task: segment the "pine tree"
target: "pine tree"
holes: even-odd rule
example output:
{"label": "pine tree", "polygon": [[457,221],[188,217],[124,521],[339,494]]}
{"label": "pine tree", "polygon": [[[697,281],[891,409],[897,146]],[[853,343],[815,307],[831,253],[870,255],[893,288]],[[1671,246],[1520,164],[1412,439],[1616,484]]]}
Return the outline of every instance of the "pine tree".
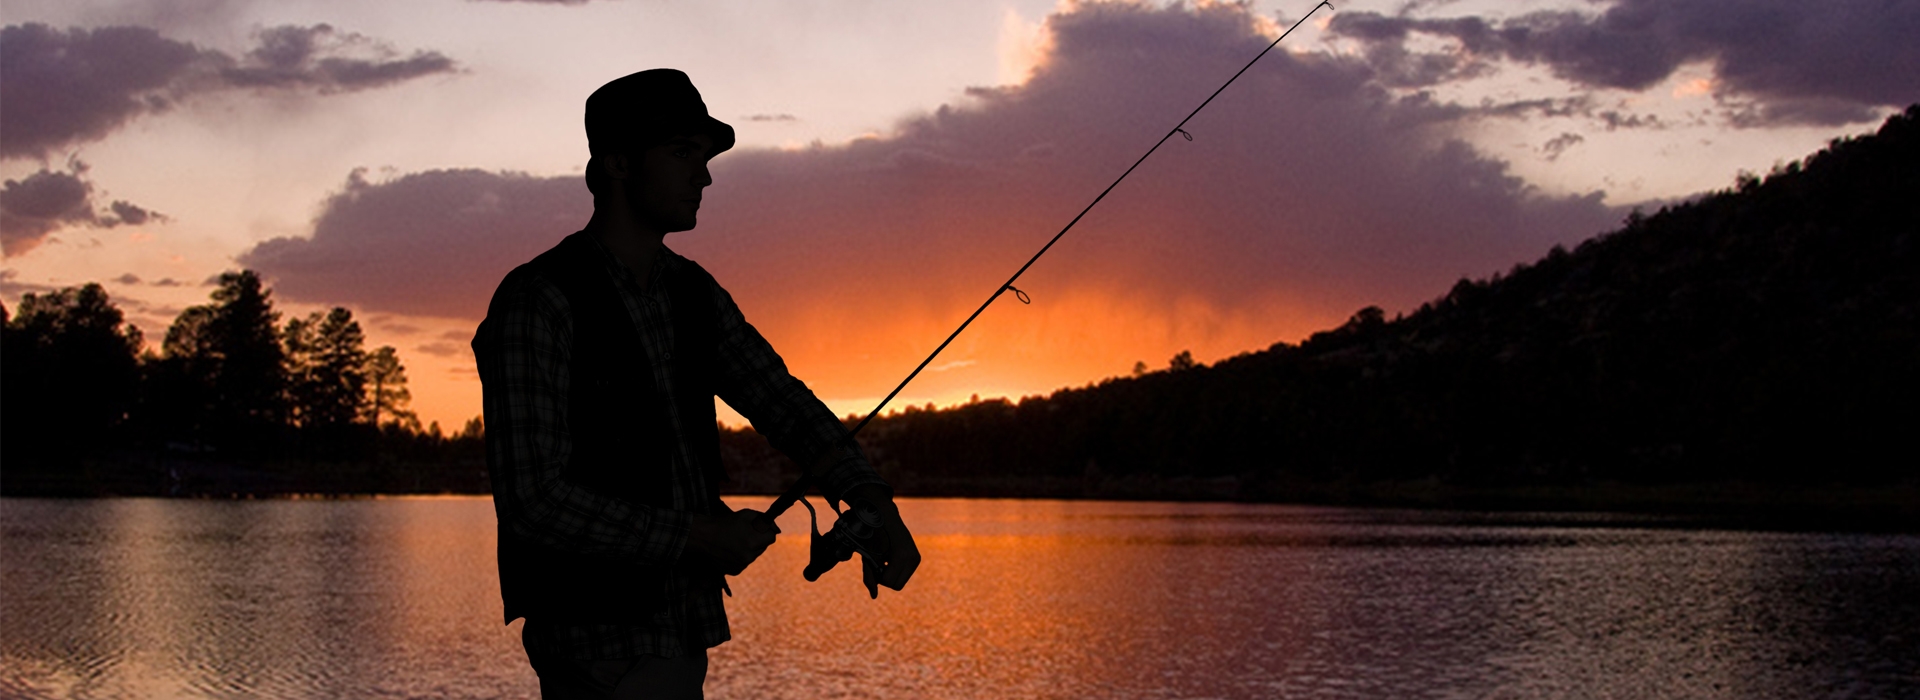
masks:
{"label": "pine tree", "polygon": [[367,354],[364,349],[364,334],[348,309],[336,307],[325,314],[315,313],[304,319],[291,320],[281,335],[285,356],[288,404],[295,423],[302,428],[330,428],[355,423],[365,409],[365,397]]}
{"label": "pine tree", "polygon": [[249,271],[223,273],[213,294],[213,310],[205,325],[204,348],[218,364],[213,379],[215,440],[240,449],[258,448],[286,420],[284,389],[286,382],[278,324],[279,314],[273,310],[270,295],[255,272]]}
{"label": "pine tree", "polygon": [[312,415],[312,407],[319,402],[319,384],[315,370],[316,329],[323,317],[319,312],[304,318],[293,318],[288,321],[282,333],[282,340],[285,366],[288,415],[289,425],[303,427],[315,424],[316,420]]}
{"label": "pine tree", "polygon": [[392,424],[411,432],[419,432],[420,425],[417,415],[407,408],[411,398],[404,367],[392,346],[382,346],[367,357],[365,371],[370,393],[367,403],[370,413],[370,422],[376,427],[380,426],[383,416],[391,420]]}
{"label": "pine tree", "polygon": [[177,317],[165,334],[159,355],[145,358],[145,375],[136,420],[148,432],[163,442],[189,448],[205,447],[211,438],[209,431],[215,404],[213,381],[219,370],[219,360],[214,350],[209,328],[216,310],[212,306],[201,305],[187,308]]}
{"label": "pine tree", "polygon": [[149,362],[144,421],[167,441],[248,453],[266,448],[286,421],[286,375],[277,312],[273,310],[269,292],[252,270],[220,274],[211,304],[191,307],[182,312],[170,327],[163,342],[161,355]]}

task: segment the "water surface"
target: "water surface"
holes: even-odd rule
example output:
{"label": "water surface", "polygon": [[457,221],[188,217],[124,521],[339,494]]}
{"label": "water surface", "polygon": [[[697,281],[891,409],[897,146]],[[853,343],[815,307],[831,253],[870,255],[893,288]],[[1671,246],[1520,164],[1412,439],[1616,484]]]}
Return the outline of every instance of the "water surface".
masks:
{"label": "water surface", "polygon": [[[709,698],[1057,698],[1916,697],[1920,686],[1920,536],[1752,532],[1683,527],[1645,517],[1598,515],[1487,515],[1264,505],[910,499],[901,503],[927,560],[906,592],[869,600],[847,565],[814,584],[804,582],[804,509],[781,520],[787,533],[734,587],[729,604],[735,639],[714,651]],[[483,498],[337,501],[0,500],[0,696],[31,698],[531,698],[538,690],[513,628],[500,625],[491,502]],[[734,499],[735,506],[764,507],[764,499]]]}

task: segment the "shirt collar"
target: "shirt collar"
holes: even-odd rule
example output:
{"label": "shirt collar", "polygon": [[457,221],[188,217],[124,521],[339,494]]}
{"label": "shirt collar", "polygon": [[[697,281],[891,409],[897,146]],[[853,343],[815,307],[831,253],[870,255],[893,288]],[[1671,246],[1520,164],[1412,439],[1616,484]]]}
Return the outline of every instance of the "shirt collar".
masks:
{"label": "shirt collar", "polygon": [[643,296],[652,297],[664,294],[667,277],[673,273],[679,256],[663,244],[659,254],[654,257],[648,277],[647,288],[639,288],[638,281],[630,270],[623,264],[594,236],[582,230],[577,234],[585,239],[598,256],[610,275],[617,281],[639,291]]}

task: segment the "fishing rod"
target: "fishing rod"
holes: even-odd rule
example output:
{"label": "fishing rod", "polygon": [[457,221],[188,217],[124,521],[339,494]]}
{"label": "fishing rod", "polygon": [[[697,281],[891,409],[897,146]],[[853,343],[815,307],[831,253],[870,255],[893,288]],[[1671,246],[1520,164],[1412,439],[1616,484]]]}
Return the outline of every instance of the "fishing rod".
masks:
{"label": "fishing rod", "polygon": [[[1217,89],[1161,138],[1098,195],[1001,285],[868,414],[849,431],[844,439],[850,442],[865,427],[962,332],[1002,295],[1010,291],[1023,303],[1030,303],[1029,295],[1013,286],[1015,282],[1095,206],[1162,145],[1177,133],[1190,142],[1193,137],[1182,127],[1223,91],[1322,7],[1333,9],[1329,1],[1323,0],[1311,9]],[[817,546],[814,559],[807,569],[807,580],[813,580],[833,564],[847,559],[856,550],[870,555],[860,543],[868,536],[850,531],[872,532],[877,522],[849,522],[845,515],[825,539],[833,539],[837,530],[842,536],[837,559],[824,561]],[[798,502],[802,502],[814,479],[813,468],[804,471],[797,481],[770,506],[761,518],[768,525]],[[822,539],[815,528],[816,545]],[[829,452],[828,457],[835,456],[839,452]]]}

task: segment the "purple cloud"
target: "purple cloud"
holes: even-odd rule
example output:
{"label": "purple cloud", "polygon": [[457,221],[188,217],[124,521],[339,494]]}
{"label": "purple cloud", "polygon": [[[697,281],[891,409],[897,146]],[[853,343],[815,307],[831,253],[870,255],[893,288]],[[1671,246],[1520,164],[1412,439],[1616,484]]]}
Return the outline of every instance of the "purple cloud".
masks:
{"label": "purple cloud", "polygon": [[61,30],[31,23],[0,28],[0,151],[0,158],[43,158],[65,148],[102,138],[135,118],[164,111],[194,94],[225,89],[305,89],[325,93],[361,90],[457,69],[452,60],[436,52],[418,51],[403,57],[386,45],[358,34],[340,32],[327,25],[273,27],[259,32],[258,45],[240,58],[163,37],[152,28],[123,26]]}
{"label": "purple cloud", "polygon": [[407,315],[475,318],[483,312],[491,289],[483,280],[490,276],[494,281],[562,236],[582,226],[591,210],[591,198],[579,178],[536,178],[524,175],[473,170],[444,170],[413,174],[375,185],[355,171],[341,192],[326,201],[310,238],[276,238],[262,243],[240,256],[239,263],[272,276],[281,298],[297,300],[326,299],[372,311],[384,311]]}
{"label": "purple cloud", "polygon": [[[1419,87],[1485,72],[1494,58],[1547,67],[1560,77],[1588,87],[1643,90],[1664,80],[1685,64],[1704,61],[1714,69],[1717,95],[1730,106],[1729,121],[1738,126],[1781,124],[1837,125],[1878,119],[1881,108],[1905,106],[1920,93],[1920,5],[1879,0],[1839,0],[1814,6],[1783,0],[1617,0],[1597,14],[1563,11],[1535,12],[1496,22],[1475,17],[1421,18],[1349,11],[1335,16],[1329,28],[1336,34],[1361,41],[1384,83]],[[1414,33],[1455,39],[1456,48],[1417,54],[1404,47]]]}
{"label": "purple cloud", "polygon": [[220,69],[219,74],[229,84],[236,87],[263,88],[310,88],[323,93],[352,91],[383,86],[423,76],[454,71],[456,67],[451,59],[437,52],[418,51],[403,57],[389,46],[360,34],[338,31],[326,23],[307,26],[287,25],[261,30],[258,44],[239,63]]}
{"label": "purple cloud", "polygon": [[187,88],[181,80],[191,67],[212,57],[189,44],[164,39],[154,30],[137,27],[109,27],[92,30],[76,28],[63,32],[39,23],[0,28],[0,124],[0,157],[41,156],[66,145],[99,139],[137,116],[166,110]]}
{"label": "purple cloud", "polygon": [[109,228],[124,224],[137,225],[153,221],[166,220],[164,216],[125,201],[114,201],[103,211],[96,210],[93,184],[84,177],[86,166],[76,161],[70,164],[71,172],[55,171],[43,168],[22,180],[7,180],[0,188],[0,253],[7,257],[20,255],[40,245],[53,232],[66,227],[82,225],[98,228]]}

